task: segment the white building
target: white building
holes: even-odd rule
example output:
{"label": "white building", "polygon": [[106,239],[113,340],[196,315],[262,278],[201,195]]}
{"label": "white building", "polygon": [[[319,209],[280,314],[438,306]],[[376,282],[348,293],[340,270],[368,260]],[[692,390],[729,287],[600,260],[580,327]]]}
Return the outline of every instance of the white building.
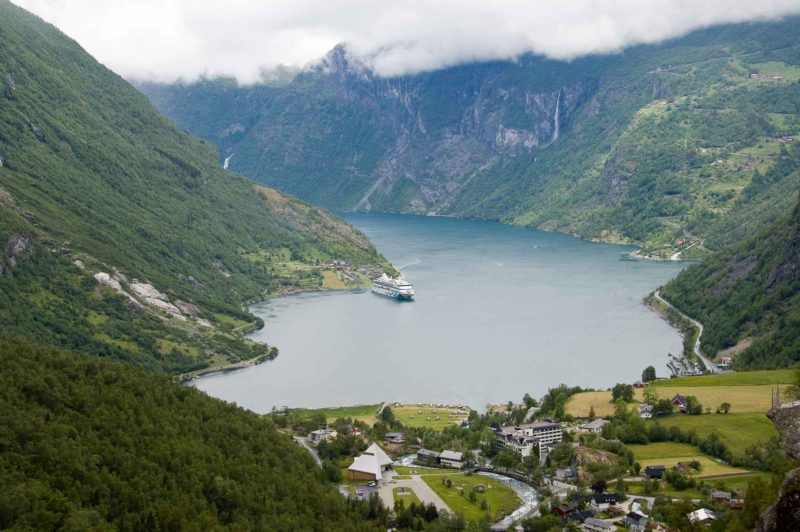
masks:
{"label": "white building", "polygon": [[648,404],[643,404],[638,406],[637,411],[640,418],[645,419],[651,419],[653,416],[653,407]]}
{"label": "white building", "polygon": [[462,453],[449,450],[444,450],[439,457],[440,464],[447,467],[458,468],[458,469],[463,468],[464,465]]}
{"label": "white building", "polygon": [[393,461],[377,444],[373,443],[365,452],[354,458],[354,462],[348,468],[348,480],[369,480],[378,481],[382,480],[384,472],[390,468]]}
{"label": "white building", "polygon": [[579,428],[581,431],[595,433],[601,433],[602,428],[605,424],[609,423],[609,420],[603,419],[598,418],[586,424],[580,426]]}
{"label": "white building", "polygon": [[496,436],[500,445],[509,447],[519,453],[524,457],[529,456],[534,446],[538,445],[540,455],[563,440],[563,428],[559,423],[543,422],[537,422],[535,423],[507,427],[503,427],[496,429]]}

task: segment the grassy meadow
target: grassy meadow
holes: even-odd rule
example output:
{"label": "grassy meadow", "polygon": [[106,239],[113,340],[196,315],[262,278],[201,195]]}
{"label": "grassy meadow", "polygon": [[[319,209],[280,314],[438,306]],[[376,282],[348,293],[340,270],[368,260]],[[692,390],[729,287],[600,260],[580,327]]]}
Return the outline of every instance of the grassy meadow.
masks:
{"label": "grassy meadow", "polygon": [[403,425],[411,427],[425,427],[437,430],[440,430],[452,424],[462,422],[468,418],[469,409],[461,409],[456,406],[445,406],[429,404],[406,404],[398,406],[391,406],[392,410],[395,416]]}
{"label": "grassy meadow", "polygon": [[[461,473],[445,475],[425,475],[421,477],[442,499],[449,506],[453,512],[462,513],[467,521],[477,521],[487,514],[492,521],[498,520],[514,511],[521,503],[520,499],[511,488],[495,480],[478,475],[469,475]],[[470,501],[468,497],[477,485],[483,485],[485,489],[484,493],[476,493],[475,501]],[[452,482],[451,487],[447,487],[444,481],[446,477]],[[487,510],[481,509],[481,503],[484,499],[487,504]]]}

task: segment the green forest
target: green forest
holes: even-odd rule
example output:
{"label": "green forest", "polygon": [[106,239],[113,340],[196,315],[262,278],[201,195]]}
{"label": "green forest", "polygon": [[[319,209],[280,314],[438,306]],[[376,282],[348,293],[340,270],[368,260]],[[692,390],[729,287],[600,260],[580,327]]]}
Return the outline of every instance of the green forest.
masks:
{"label": "green forest", "polygon": [[800,362],[800,239],[800,203],[790,214],[772,226],[738,244],[729,246],[702,262],[688,268],[663,288],[662,294],[690,315],[704,324],[705,329],[702,339],[702,349],[713,357],[720,350],[734,346],[745,339],[747,347],[736,357],[735,364],[737,368],[773,368],[786,367]]}
{"label": "green forest", "polygon": [[369,504],[342,497],[326,482],[308,453],[276,430],[270,419],[209,397],[193,388],[174,385],[170,379],[114,362],[56,348],[35,347],[23,341],[0,341],[0,508],[0,529],[34,530],[379,530],[378,521],[371,521]]}

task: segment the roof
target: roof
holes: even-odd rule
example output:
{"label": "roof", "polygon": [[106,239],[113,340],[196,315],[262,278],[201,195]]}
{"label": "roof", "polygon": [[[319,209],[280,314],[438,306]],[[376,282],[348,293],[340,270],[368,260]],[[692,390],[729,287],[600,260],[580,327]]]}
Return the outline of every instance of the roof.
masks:
{"label": "roof", "polygon": [[584,522],[585,524],[594,526],[595,527],[602,528],[610,530],[616,529],[616,525],[610,522],[599,519],[592,517],[588,517]]}
{"label": "roof", "polygon": [[354,458],[354,462],[348,467],[348,470],[356,471],[371,474],[375,476],[378,480],[382,476],[381,467],[376,457],[370,454],[363,454]]}
{"label": "roof", "polygon": [[731,498],[731,493],[723,491],[715,490],[713,490],[711,496],[712,494],[712,498],[729,499]]}
{"label": "roof", "polygon": [[666,466],[664,465],[650,465],[645,467],[645,471],[662,471],[662,472],[666,470]]}
{"label": "roof", "polygon": [[605,419],[596,419],[586,424],[579,427],[584,430],[597,430],[602,428],[606,424],[610,422]]}
{"label": "roof", "polygon": [[652,405],[646,404],[642,404],[637,407],[639,412],[648,411],[652,411],[653,409]]}
{"label": "roof", "polygon": [[679,394],[676,394],[672,399],[671,401],[674,403],[676,401],[681,402],[679,403],[685,404],[686,402],[686,398],[683,396]]}
{"label": "roof", "polygon": [[582,522],[589,518],[593,517],[594,512],[587,510],[586,511],[578,512],[571,513],[564,518],[569,521],[580,521]]}
{"label": "roof", "polygon": [[417,455],[427,456],[434,457],[438,458],[439,457],[441,453],[427,449],[422,448],[417,451]]}
{"label": "roof", "polygon": [[390,432],[386,433],[386,435],[387,440],[389,438],[395,439],[393,438],[401,438],[403,437],[403,433],[399,432]]}
{"label": "roof", "polygon": [[392,464],[393,461],[375,442],[366,449],[363,454],[368,455],[374,455],[377,461],[380,466],[386,466]]}
{"label": "roof", "polygon": [[715,513],[705,508],[702,508],[695,511],[691,512],[688,516],[691,522],[701,522],[709,520],[715,520],[717,517]]}
{"label": "roof", "polygon": [[458,461],[462,461],[462,453],[449,450],[444,450],[440,455],[440,459],[445,460]]}
{"label": "roof", "polygon": [[619,502],[619,496],[614,493],[603,493],[594,495],[593,499],[595,503],[600,504],[613,504]]}
{"label": "roof", "polygon": [[637,511],[629,512],[626,516],[627,519],[636,521],[637,522],[638,522],[649,519],[647,515],[641,512]]}

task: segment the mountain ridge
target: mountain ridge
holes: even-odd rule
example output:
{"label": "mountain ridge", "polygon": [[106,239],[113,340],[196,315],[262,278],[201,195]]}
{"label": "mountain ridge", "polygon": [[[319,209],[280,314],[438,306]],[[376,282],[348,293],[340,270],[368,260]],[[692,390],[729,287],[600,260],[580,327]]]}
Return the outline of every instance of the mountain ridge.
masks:
{"label": "mountain ridge", "polygon": [[[351,69],[342,46],[334,49],[323,61],[299,74],[286,87],[239,86],[231,80],[204,80],[190,85],[138,85],[166,115],[182,126],[219,145],[223,158],[233,154],[230,167],[298,196],[335,209],[449,214],[563,231],[595,239],[639,243],[648,253],[664,258],[681,251],[694,258],[733,240],[740,211],[766,227],[791,208],[791,201],[780,200],[780,208],[760,209],[773,187],[751,197],[742,193],[753,180],[752,172],[766,172],[780,135],[794,135],[799,129],[796,106],[775,103],[796,101],[800,39],[795,18],[780,22],[731,25],[704,30],[662,44],[634,47],[616,55],[586,57],[567,63],[527,55],[514,62],[479,63],[397,78],[379,78],[360,68]],[[772,80],[773,63],[781,63],[786,79]],[[752,127],[740,128],[752,113],[758,117]],[[800,182],[792,173],[782,190]],[[687,251],[681,240],[697,244]]]}

